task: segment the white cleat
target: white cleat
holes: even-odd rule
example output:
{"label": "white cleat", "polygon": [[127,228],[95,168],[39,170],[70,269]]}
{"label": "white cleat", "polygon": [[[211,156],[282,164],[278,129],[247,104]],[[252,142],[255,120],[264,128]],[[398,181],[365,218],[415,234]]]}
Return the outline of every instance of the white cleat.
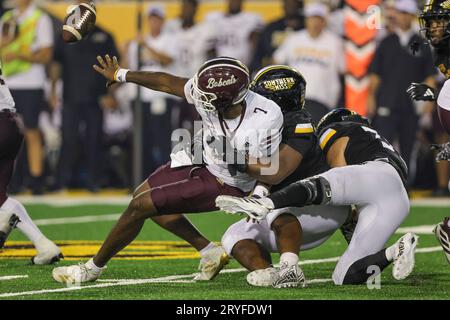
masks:
{"label": "white cleat", "polygon": [[412,233],[407,233],[398,240],[395,245],[396,246],[394,256],[393,269],[392,273],[394,278],[398,280],[402,280],[409,276],[413,270],[415,265],[415,250],[418,243],[419,237]]}
{"label": "white cleat", "polygon": [[450,227],[449,223],[450,219],[449,217],[446,217],[443,222],[435,226],[434,230],[433,231],[437,239],[441,245],[443,249],[448,263],[450,264]]}
{"label": "white cleat", "polygon": [[305,277],[301,268],[297,265],[293,265],[281,264],[279,271],[279,275],[277,279],[272,286],[275,288],[284,288],[305,287],[306,285]]}
{"label": "white cleat", "polygon": [[38,250],[38,254],[31,259],[32,264],[41,265],[45,265],[52,264],[59,261],[63,256],[60,249],[53,242],[46,238],[44,238],[36,243],[36,249]]}
{"label": "white cleat", "polygon": [[10,212],[5,212],[7,211],[0,210],[0,249],[4,246],[4,242],[5,244],[7,238],[11,232],[16,226],[18,222],[20,222],[18,216]]}
{"label": "white cleat", "polygon": [[194,280],[199,281],[208,281],[213,279],[223,268],[227,264],[228,264],[230,259],[226,252],[222,246],[216,246],[216,247],[209,249],[201,259],[199,266],[200,273],[197,274],[194,278]]}
{"label": "white cleat", "polygon": [[256,270],[251,272],[247,275],[247,281],[250,285],[254,286],[263,287],[271,287],[276,282],[279,277],[279,273],[277,268],[272,267],[268,267],[270,268]]}
{"label": "white cleat", "polygon": [[246,197],[242,198],[230,196],[218,196],[216,199],[216,206],[222,210],[231,214],[244,213],[252,219],[259,221],[265,218],[270,211],[274,209],[273,204],[270,199],[266,198],[262,198]]}
{"label": "white cleat", "polygon": [[53,269],[52,276],[57,282],[74,285],[79,284],[86,282],[92,282],[98,279],[102,273],[106,266],[98,270],[92,268],[88,264],[92,263],[92,259],[85,263],[79,263],[78,265],[74,265],[66,267],[58,267]]}

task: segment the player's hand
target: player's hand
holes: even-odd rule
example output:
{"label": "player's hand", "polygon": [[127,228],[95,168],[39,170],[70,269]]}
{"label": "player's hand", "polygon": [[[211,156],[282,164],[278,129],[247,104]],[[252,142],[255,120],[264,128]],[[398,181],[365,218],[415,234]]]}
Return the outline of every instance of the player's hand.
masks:
{"label": "player's hand", "polygon": [[115,79],[116,72],[120,67],[118,63],[117,57],[115,56],[111,59],[109,55],[105,55],[105,56],[104,60],[101,56],[97,56],[97,58],[99,65],[93,65],[93,68],[99,73],[105,77],[107,81],[107,87],[108,87],[117,82]]}
{"label": "player's hand", "polygon": [[444,161],[450,161],[450,142],[448,142],[444,144],[433,144],[431,145],[431,149],[437,151],[436,160],[437,162]]}
{"label": "player's hand", "polygon": [[407,92],[410,96],[412,100],[419,101],[435,101],[436,99],[436,94],[435,89],[423,83],[412,83],[407,90]]}
{"label": "player's hand", "polygon": [[245,152],[236,149],[232,147],[230,139],[226,136],[223,135],[218,137],[212,136],[209,138],[207,140],[208,145],[212,148],[217,158],[221,159],[223,162],[227,163],[227,167],[229,172],[231,176],[236,176],[238,172],[246,172],[248,167],[248,163],[247,158]]}

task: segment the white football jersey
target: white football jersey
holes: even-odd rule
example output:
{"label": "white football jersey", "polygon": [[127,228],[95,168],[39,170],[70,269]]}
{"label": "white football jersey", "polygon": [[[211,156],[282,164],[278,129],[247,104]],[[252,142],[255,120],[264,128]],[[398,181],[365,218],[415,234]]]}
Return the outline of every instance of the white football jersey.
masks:
{"label": "white football jersey", "polygon": [[181,19],[175,19],[168,22],[165,28],[165,32],[169,34],[173,43],[176,43],[177,50],[174,56],[175,62],[174,60],[173,73],[178,76],[190,78],[196,73],[203,63],[208,60],[208,53],[214,46],[214,36],[213,29],[207,22],[199,23],[187,29],[183,29]]}
{"label": "white football jersey", "polygon": [[252,50],[250,38],[252,32],[260,30],[263,25],[263,21],[260,15],[247,12],[240,12],[240,13],[232,15],[213,13],[206,17],[206,21],[210,21],[215,31],[217,56],[226,56],[238,59],[245,64],[249,64],[251,61]]}
{"label": "white football jersey", "polygon": [[1,75],[1,68],[0,71],[0,110],[6,109],[15,110],[15,103],[13,98],[2,76]]}
{"label": "white football jersey", "polygon": [[[245,192],[250,192],[254,187],[257,180],[245,173],[238,172],[236,176],[231,176],[228,170],[227,164],[217,157],[214,151],[207,142],[212,137],[218,137],[226,135],[230,140],[232,147],[238,150],[243,151],[247,150],[250,157],[256,159],[266,159],[275,153],[278,149],[282,138],[283,120],[283,115],[278,105],[274,102],[268,99],[251,91],[249,91],[245,99],[246,107],[243,116],[232,120],[220,120],[216,112],[208,112],[200,106],[195,105],[197,111],[201,116],[203,128],[203,158],[207,165],[207,169],[215,176],[230,186],[236,187]],[[192,79],[185,84],[185,94],[187,101],[191,104],[195,104],[192,95]]]}
{"label": "white football jersey", "polygon": [[[158,37],[147,36],[145,39],[146,46],[154,50],[170,57],[175,60],[177,48],[171,36],[166,33],[161,33]],[[167,72],[172,72],[175,61],[169,65],[165,66],[161,65],[159,62],[154,60],[149,52],[146,48],[142,48],[142,63],[140,71]],[[138,43],[134,41],[130,43],[128,50],[128,68],[134,70],[138,70]],[[146,87],[140,87],[142,101],[149,102],[156,98],[168,96],[167,94],[145,88]],[[135,97],[137,89],[132,87],[132,97]]]}
{"label": "white football jersey", "polygon": [[331,108],[335,107],[338,101],[341,90],[341,86],[339,74],[344,73],[345,69],[344,44],[341,38],[330,31],[326,30],[317,38],[313,39],[305,29],[291,34],[275,52],[273,56],[275,63],[288,65],[301,71],[307,83],[306,98],[317,101]]}

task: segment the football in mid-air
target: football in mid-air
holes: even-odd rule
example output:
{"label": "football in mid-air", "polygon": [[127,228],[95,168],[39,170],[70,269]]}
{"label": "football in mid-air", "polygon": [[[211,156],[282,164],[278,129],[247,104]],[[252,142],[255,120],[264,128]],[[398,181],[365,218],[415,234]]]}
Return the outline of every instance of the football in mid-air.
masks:
{"label": "football in mid-air", "polygon": [[73,43],[82,40],[86,36],[94,29],[96,20],[96,10],[94,5],[91,1],[91,3],[82,3],[78,5],[74,5],[69,7],[67,11],[68,14],[64,20],[64,23],[62,33],[63,40],[68,43]]}

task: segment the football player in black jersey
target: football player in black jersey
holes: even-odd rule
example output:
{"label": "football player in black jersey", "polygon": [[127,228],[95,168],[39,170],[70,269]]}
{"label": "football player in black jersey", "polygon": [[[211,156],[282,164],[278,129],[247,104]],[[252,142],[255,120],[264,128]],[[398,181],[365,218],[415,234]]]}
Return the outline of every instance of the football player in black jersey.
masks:
{"label": "football player in black jersey", "polygon": [[407,169],[403,160],[390,144],[371,128],[367,120],[359,115],[347,109],[337,109],[327,114],[321,121],[317,129],[320,137],[320,144],[332,169],[322,174],[295,183],[262,199],[229,197],[221,196],[216,199],[217,206],[231,213],[242,212],[257,220],[270,217],[272,210],[285,207],[300,207],[329,204],[338,205],[356,205],[359,215],[358,222],[350,244],[340,259],[333,274],[334,284],[362,284],[372,275],[366,271],[369,266],[377,266],[379,273],[394,261],[393,276],[397,279],[404,279],[412,272],[414,265],[414,255],[418,237],[410,233],[403,236],[392,247],[384,248],[386,242],[397,229],[409,213],[409,200],[405,186],[406,182]]}
{"label": "football player in black jersey", "polygon": [[[301,286],[305,284],[304,275],[298,264],[298,254],[300,250],[310,249],[321,244],[339,228],[349,217],[350,208],[346,206],[339,207],[321,207],[304,209],[294,208],[285,208],[274,211],[270,218],[258,224],[242,220],[234,224],[227,230],[222,238],[222,244],[228,254],[232,256],[242,265],[251,272],[247,276],[248,283],[255,286],[272,286],[278,288]],[[321,151],[310,115],[304,108],[306,82],[298,71],[289,67],[276,65],[262,69],[256,74],[250,89],[278,103],[283,110],[284,120],[283,140],[280,149],[280,171],[276,180],[273,176],[262,176],[257,179],[273,186],[271,192],[279,190],[293,182],[325,171],[328,167]],[[280,269],[272,268],[269,251],[280,253]]]}
{"label": "football player in black jersey", "polygon": [[[419,16],[420,23],[425,36],[429,44],[435,48],[435,64],[439,69],[446,79],[437,99],[439,119],[447,134],[450,134],[450,84],[449,80],[450,76],[450,1],[444,0],[431,0],[426,4],[423,11]],[[448,263],[450,264],[450,218],[446,217],[443,222],[437,225],[434,229],[436,237],[442,246],[444,250]],[[431,88],[424,84],[412,83],[408,90],[412,99],[419,101],[436,101],[436,92]],[[440,145],[435,145],[432,147],[438,150],[437,161],[446,160],[450,161],[450,142]]]}

